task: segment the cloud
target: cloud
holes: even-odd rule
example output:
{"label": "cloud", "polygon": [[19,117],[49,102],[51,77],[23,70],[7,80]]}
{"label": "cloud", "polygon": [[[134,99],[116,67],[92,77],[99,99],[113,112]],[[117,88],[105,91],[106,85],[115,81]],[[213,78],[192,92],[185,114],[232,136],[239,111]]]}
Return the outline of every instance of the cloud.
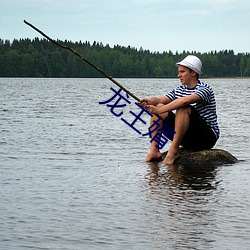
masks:
{"label": "cloud", "polygon": [[152,5],[156,5],[156,4],[169,2],[169,0],[134,0],[136,1],[131,1],[133,2],[137,5],[141,5],[139,6],[145,5],[143,6]]}
{"label": "cloud", "polygon": [[162,50],[167,48],[176,49],[194,49],[206,51],[208,48],[219,49],[226,47],[237,48],[242,51],[249,50],[248,37],[250,26],[250,17],[249,12],[250,4],[250,0],[185,0],[181,1],[165,0],[128,0],[124,1],[110,0],[53,0],[19,0],[17,1],[4,1],[1,6],[1,30],[3,38],[34,37],[34,31],[28,29],[23,25],[22,20],[25,19],[37,26],[56,38],[62,39],[67,38],[74,41],[81,39],[101,41],[105,43],[137,46],[153,50]]}
{"label": "cloud", "polygon": [[229,10],[231,11],[232,10],[236,11],[239,9],[244,9],[244,10],[249,8],[250,6],[250,1],[248,0],[240,0],[242,1],[236,0],[208,0],[210,1],[203,0],[199,0],[201,1],[197,1],[197,3],[203,3],[205,7],[208,7],[213,9],[214,10],[219,10],[223,12],[225,12]]}
{"label": "cloud", "polygon": [[90,7],[89,4],[83,3],[82,2],[79,6],[80,11],[81,10],[85,10],[89,8]]}
{"label": "cloud", "polygon": [[239,3],[241,1],[235,0],[209,0],[211,1],[206,1],[207,4],[210,4],[215,5],[213,4],[220,5],[226,5],[235,3]]}

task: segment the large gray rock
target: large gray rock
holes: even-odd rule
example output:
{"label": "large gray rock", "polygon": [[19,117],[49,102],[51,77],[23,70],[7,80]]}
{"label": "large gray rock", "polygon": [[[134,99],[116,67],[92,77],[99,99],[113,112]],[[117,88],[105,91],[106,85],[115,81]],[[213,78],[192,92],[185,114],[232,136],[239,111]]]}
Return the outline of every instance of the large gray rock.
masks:
{"label": "large gray rock", "polygon": [[[225,164],[230,164],[235,163],[239,160],[235,157],[233,155],[226,151],[221,149],[214,149],[198,151],[189,150],[181,148],[179,151],[179,158],[173,163],[176,165],[189,165],[193,164],[198,165],[211,165],[215,166]],[[162,155],[163,159],[166,156],[167,152],[164,152]]]}

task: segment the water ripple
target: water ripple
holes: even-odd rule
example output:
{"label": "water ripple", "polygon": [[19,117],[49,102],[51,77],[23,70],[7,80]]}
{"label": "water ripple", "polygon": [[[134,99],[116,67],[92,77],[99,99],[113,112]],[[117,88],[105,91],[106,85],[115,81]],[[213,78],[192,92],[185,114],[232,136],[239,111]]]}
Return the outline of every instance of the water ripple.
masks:
{"label": "water ripple", "polygon": [[[0,129],[1,133],[0,148],[1,167],[0,172],[1,194],[0,213],[0,249],[167,249],[248,249],[250,230],[249,165],[249,145],[250,120],[248,90],[250,83],[248,79],[207,79],[214,89],[217,99],[221,136],[216,147],[226,149],[240,159],[239,163],[217,167],[205,166],[166,167],[160,163],[148,164],[142,162],[148,149],[147,138],[142,137],[130,128],[117,117],[111,114],[108,107],[97,104],[111,96],[111,83],[105,79],[1,79],[0,104]],[[171,89],[179,84],[177,79],[120,79],[121,83],[140,97],[162,94],[162,89]],[[129,109],[135,109],[133,105],[124,110],[124,117],[129,118]],[[138,125],[138,129],[144,129],[143,124]],[[242,98],[234,98],[233,94]],[[244,99],[244,105],[240,102]]]}

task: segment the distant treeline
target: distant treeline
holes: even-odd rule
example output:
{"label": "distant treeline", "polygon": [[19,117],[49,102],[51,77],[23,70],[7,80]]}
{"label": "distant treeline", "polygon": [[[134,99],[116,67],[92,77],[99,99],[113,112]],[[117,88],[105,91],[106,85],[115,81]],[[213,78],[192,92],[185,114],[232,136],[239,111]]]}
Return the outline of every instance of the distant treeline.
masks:
{"label": "distant treeline", "polygon": [[[79,53],[83,55],[108,74],[114,77],[177,77],[177,70],[175,63],[183,59],[186,55],[191,54],[197,55],[203,61],[203,77],[250,77],[250,53],[241,53],[235,54],[233,50],[213,51],[206,53],[201,53],[194,51],[173,52],[171,51],[161,53],[132,47],[126,47],[118,45],[111,47],[98,42],[91,44],[88,41],[84,42],[77,42],[65,41],[61,43],[74,49]],[[13,41],[0,39],[0,77],[82,77],[101,77],[100,73],[95,70],[77,57],[72,53],[59,47],[44,39],[34,38],[36,39],[14,39]]]}

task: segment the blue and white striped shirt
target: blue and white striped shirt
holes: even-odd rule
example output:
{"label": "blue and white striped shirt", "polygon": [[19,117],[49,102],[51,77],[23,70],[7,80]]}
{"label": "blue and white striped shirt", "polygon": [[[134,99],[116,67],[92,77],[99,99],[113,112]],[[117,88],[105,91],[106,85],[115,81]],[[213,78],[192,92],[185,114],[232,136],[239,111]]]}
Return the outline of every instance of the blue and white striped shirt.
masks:
{"label": "blue and white striped shirt", "polygon": [[192,106],[197,110],[203,120],[207,121],[206,122],[211,128],[215,134],[217,139],[219,138],[219,134],[220,134],[217,120],[216,107],[216,103],[214,94],[212,88],[208,85],[200,81],[198,81],[198,83],[195,87],[191,89],[186,86],[188,85],[182,85],[174,89],[165,95],[172,101],[181,97],[187,96],[192,94],[196,94],[200,97],[202,101],[198,103],[189,104]]}

